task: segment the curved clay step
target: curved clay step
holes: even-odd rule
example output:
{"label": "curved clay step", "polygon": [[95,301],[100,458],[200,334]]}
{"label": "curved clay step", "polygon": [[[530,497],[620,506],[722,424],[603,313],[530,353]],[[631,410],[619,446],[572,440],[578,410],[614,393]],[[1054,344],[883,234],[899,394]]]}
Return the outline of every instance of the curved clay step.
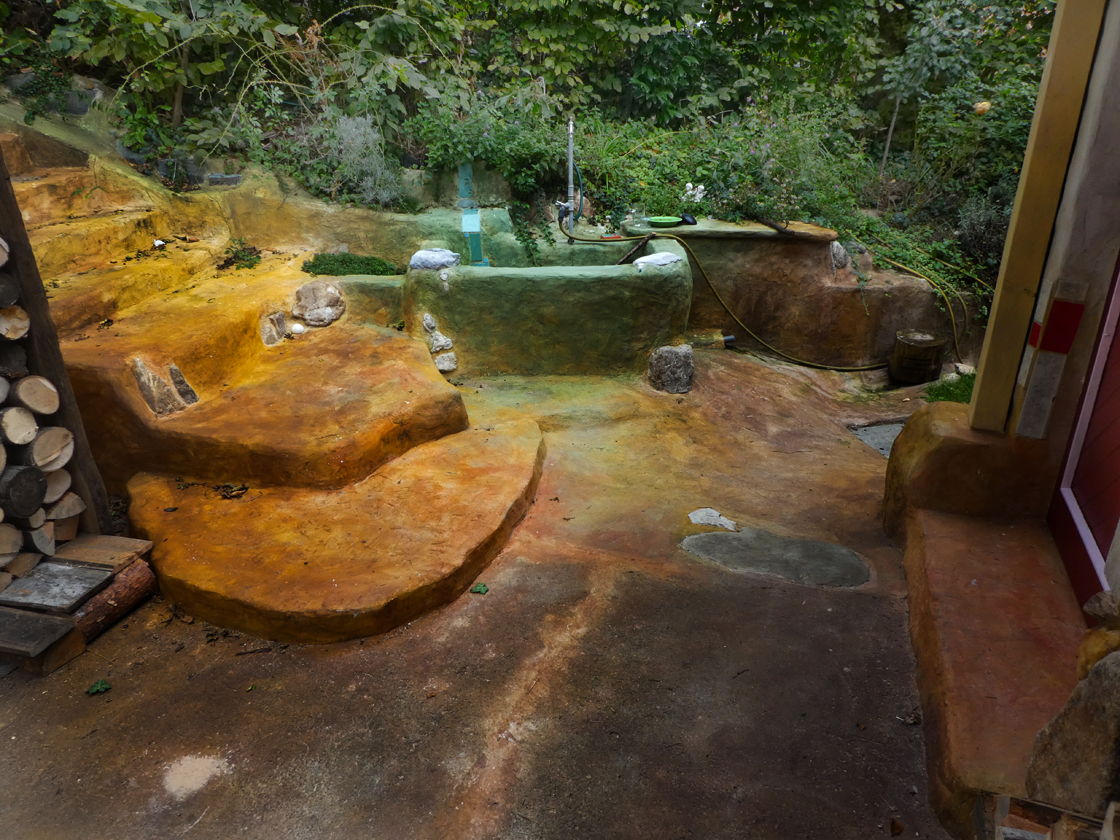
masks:
{"label": "curved clay step", "polygon": [[26,226],[30,229],[80,218],[109,215],[117,211],[145,211],[154,208],[150,197],[132,189],[118,177],[106,177],[87,166],[38,170],[13,179],[13,188]]}
{"label": "curved clay step", "polygon": [[530,420],[487,429],[474,429],[417,447],[361,482],[333,492],[285,488],[251,489],[238,499],[225,499],[212,489],[149,474],[138,475],[129,483],[130,515],[136,533],[155,542],[152,559],[163,594],[189,614],[226,627],[287,642],[332,642],[385,632],[459,596],[499,552],[534,499],[546,451],[539,428]]}
{"label": "curved clay step", "polygon": [[68,276],[62,276],[44,281],[50,303],[51,317],[61,335],[93,326],[107,318],[116,318],[120,311],[160,294],[169,294],[186,285],[198,275],[213,269],[214,258],[205,246],[171,252],[165,257],[161,254]]}
{"label": "curved clay step", "polygon": [[[78,365],[66,344],[66,359],[94,453],[109,488],[117,489],[138,471],[194,476],[213,483],[244,482],[276,486],[339,487],[363,477],[415,446],[465,429],[469,423],[460,393],[438,373],[425,345],[394,330],[349,323],[345,320],[272,347],[264,347],[251,365],[233,373],[223,387],[197,389],[200,402],[158,417],[143,399],[130,357],[117,357],[117,363],[98,367]],[[170,373],[153,362],[147,368],[171,385]],[[188,384],[195,384],[187,356],[180,365]],[[75,346],[93,345],[88,354],[106,353],[96,345],[97,338]],[[149,344],[160,339],[158,331],[145,339]],[[144,343],[132,348],[143,359]]]}
{"label": "curved clay step", "polygon": [[169,236],[169,220],[162,211],[152,210],[116,213],[109,215],[87,217],[48,225],[30,230],[28,234],[38,262],[40,273],[45,281],[62,274],[70,274],[90,269],[103,267],[112,259],[119,259],[136,251],[152,249],[154,240]]}

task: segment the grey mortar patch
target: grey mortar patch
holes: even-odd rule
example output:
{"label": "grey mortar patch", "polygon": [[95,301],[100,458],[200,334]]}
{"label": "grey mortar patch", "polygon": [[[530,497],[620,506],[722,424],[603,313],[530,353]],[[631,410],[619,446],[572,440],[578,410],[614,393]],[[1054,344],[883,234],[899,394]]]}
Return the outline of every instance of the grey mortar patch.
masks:
{"label": "grey mortar patch", "polygon": [[842,546],[827,542],[783,537],[755,528],[743,527],[739,532],[712,532],[687,536],[680,545],[688,552],[737,572],[749,572],[780,577],[798,584],[839,587],[856,587],[870,580],[870,570],[864,561],[854,552]]}

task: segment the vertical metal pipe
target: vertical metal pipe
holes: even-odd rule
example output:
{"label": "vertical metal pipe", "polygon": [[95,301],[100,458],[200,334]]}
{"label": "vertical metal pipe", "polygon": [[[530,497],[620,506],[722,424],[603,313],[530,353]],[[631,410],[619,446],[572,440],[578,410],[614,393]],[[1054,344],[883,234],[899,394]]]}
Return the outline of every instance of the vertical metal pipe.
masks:
{"label": "vertical metal pipe", "polygon": [[574,231],[575,202],[574,199],[574,119],[570,117],[568,129],[568,230],[570,237]]}

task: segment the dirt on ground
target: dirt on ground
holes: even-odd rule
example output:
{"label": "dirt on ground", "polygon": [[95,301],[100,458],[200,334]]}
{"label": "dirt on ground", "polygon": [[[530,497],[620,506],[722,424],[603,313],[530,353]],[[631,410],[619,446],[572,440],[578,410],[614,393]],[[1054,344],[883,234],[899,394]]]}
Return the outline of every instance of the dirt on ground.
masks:
{"label": "dirt on ground", "polygon": [[[380,637],[324,646],[282,645],[209,626],[154,598],[91,645],[82,656],[46,679],[15,672],[0,680],[0,820],[4,835],[29,840],[88,837],[295,838],[803,838],[946,837],[929,808],[901,558],[878,524],[886,459],[851,434],[848,425],[901,419],[921,402],[914,388],[869,397],[842,374],[808,372],[725,351],[698,352],[696,386],[686,395],[659,394],[636,380],[559,377],[457,381],[475,428],[521,416],[538,420],[549,450],[537,499],[507,547],[479,579],[487,588]],[[714,529],[690,523],[688,513],[702,507],[781,536],[834,542],[855,551],[871,568],[870,582],[854,588],[803,586],[710,563],[679,548],[683,537]],[[85,693],[99,679],[112,685],[104,694]]]}

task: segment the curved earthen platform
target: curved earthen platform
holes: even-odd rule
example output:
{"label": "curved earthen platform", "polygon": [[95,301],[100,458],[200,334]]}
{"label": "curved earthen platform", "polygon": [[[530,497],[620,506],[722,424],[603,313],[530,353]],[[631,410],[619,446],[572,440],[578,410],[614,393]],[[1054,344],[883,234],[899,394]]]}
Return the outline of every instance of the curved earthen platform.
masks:
{"label": "curved earthen platform", "polygon": [[545,446],[537,423],[525,421],[488,429],[472,430],[415,448],[365,480],[333,492],[281,488],[253,490],[236,499],[226,499],[209,487],[189,486],[165,477],[142,474],[130,481],[131,517],[137,531],[161,542],[152,560],[165,596],[192,615],[258,636],[289,642],[331,642],[385,632],[459,596],[499,552],[533,500],[543,466]]}

